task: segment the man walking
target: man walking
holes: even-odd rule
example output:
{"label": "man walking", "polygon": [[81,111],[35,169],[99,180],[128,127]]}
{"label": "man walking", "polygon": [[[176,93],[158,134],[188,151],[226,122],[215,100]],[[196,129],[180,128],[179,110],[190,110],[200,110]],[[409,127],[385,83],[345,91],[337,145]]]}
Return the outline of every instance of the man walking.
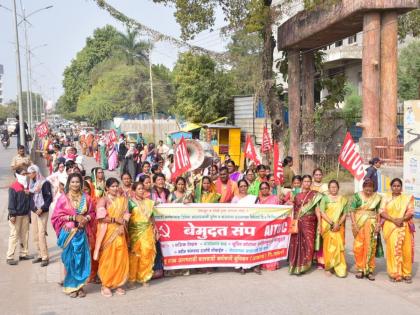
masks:
{"label": "man walking", "polygon": [[8,215],[10,232],[8,245],[7,258],[6,262],[10,265],[17,265],[18,261],[14,259],[16,249],[20,243],[21,246],[20,251],[19,260],[29,260],[34,258],[33,256],[28,254],[29,223],[29,218],[31,202],[31,198],[32,198],[28,189],[27,178],[27,172],[25,168],[18,168],[15,173],[16,179],[9,188],[8,195]]}
{"label": "man walking", "polygon": [[18,154],[12,159],[11,166],[12,171],[16,171],[19,168],[23,168],[26,170],[32,163],[30,157],[25,154],[25,147],[22,145],[18,145]]}

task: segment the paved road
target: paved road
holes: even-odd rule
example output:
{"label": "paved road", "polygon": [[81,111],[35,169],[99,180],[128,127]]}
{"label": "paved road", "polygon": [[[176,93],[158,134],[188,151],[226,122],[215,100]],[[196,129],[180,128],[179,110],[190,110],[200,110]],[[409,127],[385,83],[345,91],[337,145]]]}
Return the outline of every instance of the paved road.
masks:
{"label": "paved road", "polygon": [[[126,296],[106,299],[101,296],[98,285],[88,284],[87,289],[88,296],[84,299],[72,299],[63,294],[57,283],[60,279],[59,250],[56,245],[56,238],[51,226],[49,230],[49,243],[52,263],[45,269],[27,262],[22,262],[17,266],[8,266],[5,262],[8,235],[7,214],[7,193],[6,184],[12,180],[8,165],[16,150],[12,149],[5,151],[0,148],[0,233],[1,237],[0,248],[0,314],[192,314],[356,314],[406,314],[420,314],[420,278],[418,274],[419,262],[414,263],[415,282],[410,285],[403,283],[394,284],[388,281],[383,259],[378,261],[378,273],[376,282],[355,279],[352,273],[345,279],[326,277],[322,271],[315,270],[306,275],[298,277],[288,275],[286,267],[274,272],[266,272],[259,276],[255,274],[242,275],[226,270],[209,275],[197,275],[169,278],[153,281],[149,288],[141,288],[128,292]],[[347,258],[351,268],[353,264],[351,233],[347,233]],[[416,236],[416,261],[420,256],[420,237]],[[87,167],[89,169],[95,164],[89,160]]]}

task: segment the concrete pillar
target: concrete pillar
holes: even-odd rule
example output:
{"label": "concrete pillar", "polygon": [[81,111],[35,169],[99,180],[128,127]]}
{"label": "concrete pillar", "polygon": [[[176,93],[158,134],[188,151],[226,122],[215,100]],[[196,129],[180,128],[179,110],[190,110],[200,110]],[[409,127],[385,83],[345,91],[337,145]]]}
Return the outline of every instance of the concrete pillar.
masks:
{"label": "concrete pillar", "polygon": [[294,161],[294,170],[298,173],[300,173],[300,120],[301,116],[300,99],[300,61],[299,50],[288,50],[288,91],[289,123],[289,151]]}
{"label": "concrete pillar", "polygon": [[[314,120],[314,110],[315,106],[314,93],[314,80],[315,66],[314,51],[303,52],[302,57],[302,128],[302,142],[307,144],[308,149],[314,148],[315,135]],[[302,159],[302,174],[311,174],[315,167],[314,152],[308,152],[312,154],[306,154]]]}
{"label": "concrete pillar", "polygon": [[381,17],[380,13],[373,12],[364,14],[363,29],[363,40],[362,63],[362,88],[363,110],[362,124],[363,130],[363,137],[365,138],[380,137],[379,111],[380,101],[380,45],[381,23]]}
{"label": "concrete pillar", "polygon": [[382,14],[381,33],[381,50],[380,81],[381,85],[380,112],[380,136],[387,138],[390,143],[395,142],[397,137],[396,133],[397,125],[397,69],[398,47],[398,18],[397,12],[385,12]]}

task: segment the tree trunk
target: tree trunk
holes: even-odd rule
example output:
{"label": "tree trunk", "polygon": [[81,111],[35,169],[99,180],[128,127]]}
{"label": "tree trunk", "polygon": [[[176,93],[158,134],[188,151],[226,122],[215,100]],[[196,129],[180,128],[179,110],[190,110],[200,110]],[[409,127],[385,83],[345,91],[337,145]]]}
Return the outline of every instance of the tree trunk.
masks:
{"label": "tree trunk", "polygon": [[284,153],[284,138],[285,124],[283,114],[283,105],[278,98],[273,69],[273,53],[276,46],[276,42],[272,33],[272,11],[269,2],[264,2],[267,7],[267,14],[265,27],[263,33],[264,45],[263,43],[262,62],[262,73],[263,85],[262,85],[259,93],[266,107],[266,110],[271,120],[272,136],[273,140],[279,144],[280,152],[281,157]]}

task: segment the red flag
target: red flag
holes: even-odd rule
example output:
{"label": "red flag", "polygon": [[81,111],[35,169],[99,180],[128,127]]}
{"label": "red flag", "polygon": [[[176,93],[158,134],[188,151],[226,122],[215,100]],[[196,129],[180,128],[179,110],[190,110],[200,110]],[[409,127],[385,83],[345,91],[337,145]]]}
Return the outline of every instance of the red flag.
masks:
{"label": "red flag", "polygon": [[258,158],[256,151],[251,139],[250,135],[247,134],[246,142],[244,150],[245,157],[250,159],[256,163],[257,165],[261,164],[261,162]]}
{"label": "red flag", "polygon": [[264,127],[263,134],[261,149],[261,153],[265,153],[270,151],[272,150],[272,146],[270,137],[268,132],[268,128],[266,127]]}
{"label": "red flag", "polygon": [[184,173],[190,170],[191,166],[191,164],[184,137],[182,137],[174,152],[174,160],[172,172],[172,179],[174,179]]}
{"label": "red flag", "polygon": [[277,142],[275,142],[274,145],[274,163],[273,172],[274,178],[276,182],[282,184],[284,181],[283,162],[280,160],[280,152],[279,147]]}
{"label": "red flag", "polygon": [[339,159],[339,163],[351,173],[356,179],[360,181],[364,176],[365,170],[364,172],[362,160],[359,153],[355,151],[355,144],[349,132],[348,131],[345,138],[340,152]]}
{"label": "red flag", "polygon": [[47,122],[42,122],[37,126],[35,130],[39,138],[42,138],[48,135],[49,131]]}

